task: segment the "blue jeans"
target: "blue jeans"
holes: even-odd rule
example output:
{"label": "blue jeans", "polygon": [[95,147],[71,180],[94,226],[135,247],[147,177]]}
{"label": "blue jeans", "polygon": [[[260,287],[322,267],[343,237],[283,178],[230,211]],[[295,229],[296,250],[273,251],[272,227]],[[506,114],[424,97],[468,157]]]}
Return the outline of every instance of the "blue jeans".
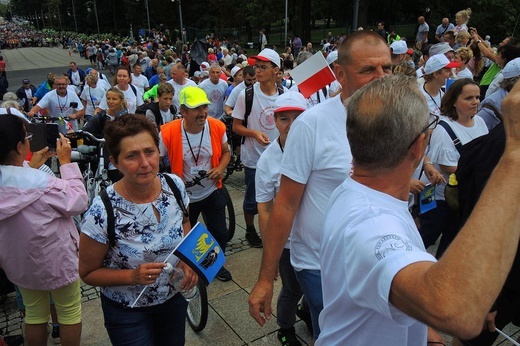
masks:
{"label": "blue jeans", "polygon": [[303,295],[297,278],[294,269],[291,264],[290,259],[290,250],[285,248],[284,247],[279,263],[279,271],[282,282],[282,286],[277,303],[277,321],[280,328],[287,329],[294,327],[296,319],[297,304]]}
{"label": "blue jeans", "polygon": [[226,201],[224,193],[221,189],[217,189],[207,197],[201,201],[195,202],[189,204],[190,222],[193,227],[195,225],[200,214],[202,212],[205,218],[207,228],[216,239],[223,251],[225,251],[227,240],[227,232],[225,214]]}
{"label": "blue jeans", "polygon": [[316,341],[320,333],[320,327],[319,329],[318,319],[319,315],[323,308],[323,303],[321,279],[321,271],[317,270],[303,270],[299,271],[296,271],[296,275],[300,284],[301,289],[308,303],[309,308],[311,316],[313,328],[313,336]]}
{"label": "blue jeans", "polygon": [[177,294],[163,304],[148,307],[134,308],[127,308],[101,295],[102,308],[104,315],[105,325],[112,345],[119,346],[181,346],[185,344],[185,328],[186,314],[188,302],[183,298],[181,294]]}
{"label": "blue jeans", "polygon": [[247,213],[254,215],[258,214],[256,198],[255,183],[255,179],[256,169],[244,167],[245,181],[245,193],[243,205],[243,210]]}

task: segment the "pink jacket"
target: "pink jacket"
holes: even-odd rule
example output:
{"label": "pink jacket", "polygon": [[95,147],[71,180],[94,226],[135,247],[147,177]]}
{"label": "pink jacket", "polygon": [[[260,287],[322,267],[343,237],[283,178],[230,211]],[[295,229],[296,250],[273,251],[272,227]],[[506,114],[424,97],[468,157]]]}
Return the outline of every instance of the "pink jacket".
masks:
{"label": "pink jacket", "polygon": [[15,284],[28,289],[39,290],[48,290],[63,287],[78,279],[78,256],[79,234],[72,219],[72,215],[78,215],[87,209],[88,200],[81,173],[77,164],[73,163],[60,166],[61,179],[55,178],[39,170],[25,167],[0,165],[0,265],[5,271],[9,279]]}

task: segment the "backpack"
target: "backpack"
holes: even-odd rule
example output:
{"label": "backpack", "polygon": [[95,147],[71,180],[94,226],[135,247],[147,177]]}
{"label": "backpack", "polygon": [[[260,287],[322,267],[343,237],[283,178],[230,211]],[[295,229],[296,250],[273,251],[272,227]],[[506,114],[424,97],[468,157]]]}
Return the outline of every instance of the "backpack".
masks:
{"label": "backpack", "polygon": [[[158,105],[158,103],[145,103],[142,105],[137,107],[136,110],[136,114],[141,114],[146,115],[147,110],[149,110],[153,112],[155,118],[155,122],[159,130],[162,124],[164,124],[163,121]],[[170,107],[170,111],[173,116],[173,119],[175,119],[177,114],[177,110],[175,106],[171,105]]]}
{"label": "backpack", "polygon": [[[246,109],[244,115],[244,119],[242,122],[243,126],[247,127],[247,121],[252,109],[254,93],[253,89],[254,85],[251,85],[245,88],[245,103]],[[284,90],[282,86],[277,86],[278,92],[279,95],[283,94]],[[245,137],[242,137],[242,139],[241,143],[243,144],[245,140]]]}
{"label": "backpack", "polygon": [[[100,192],[100,196],[105,208],[107,215],[107,234],[109,242],[109,247],[115,247],[117,239],[116,240],[115,225],[115,216],[112,204],[105,189]],[[172,191],[174,195],[176,200],[182,211],[185,218],[189,217],[189,214],[184,203],[179,189],[173,180],[169,175],[165,174],[161,174],[165,179],[168,185]]]}

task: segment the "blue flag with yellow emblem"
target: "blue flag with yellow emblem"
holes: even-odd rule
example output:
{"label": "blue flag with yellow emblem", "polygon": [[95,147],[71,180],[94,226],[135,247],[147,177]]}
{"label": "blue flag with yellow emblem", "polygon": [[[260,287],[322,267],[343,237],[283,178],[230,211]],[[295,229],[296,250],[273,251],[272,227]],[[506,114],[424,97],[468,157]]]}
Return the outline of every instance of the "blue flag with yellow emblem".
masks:
{"label": "blue flag with yellow emblem", "polygon": [[198,222],[185,237],[175,250],[174,254],[193,269],[205,282],[207,286],[214,278],[225,262],[225,256],[219,244],[205,226]]}

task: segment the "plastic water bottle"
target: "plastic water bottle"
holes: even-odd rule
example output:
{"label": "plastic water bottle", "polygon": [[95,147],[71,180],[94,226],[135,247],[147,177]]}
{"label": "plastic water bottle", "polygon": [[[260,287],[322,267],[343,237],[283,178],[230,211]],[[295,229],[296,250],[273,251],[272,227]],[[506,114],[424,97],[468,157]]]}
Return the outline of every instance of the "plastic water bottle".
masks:
{"label": "plastic water bottle", "polygon": [[187,290],[182,290],[180,287],[184,278],[184,273],[182,269],[173,266],[169,263],[167,263],[163,270],[171,276],[170,280],[170,284],[188,301],[192,300],[194,298],[199,294],[197,286]]}

